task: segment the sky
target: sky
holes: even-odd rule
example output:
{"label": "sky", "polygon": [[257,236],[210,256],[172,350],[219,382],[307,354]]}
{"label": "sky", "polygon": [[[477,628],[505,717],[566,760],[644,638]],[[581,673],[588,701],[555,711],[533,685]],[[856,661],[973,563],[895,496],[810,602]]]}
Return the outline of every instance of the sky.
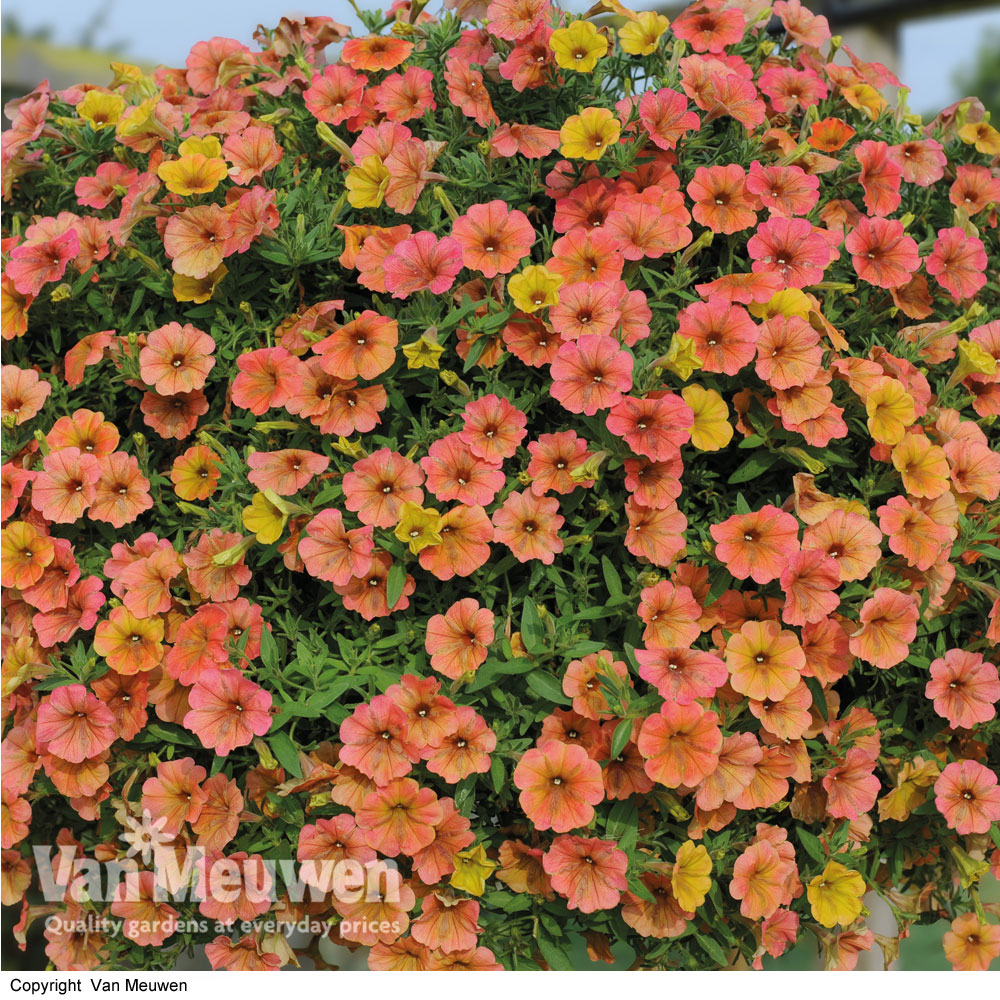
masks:
{"label": "sky", "polygon": [[[3,13],[16,16],[27,32],[46,25],[53,26],[53,41],[76,45],[85,26],[102,7],[107,9],[106,23],[94,33],[97,44],[120,43],[125,54],[156,63],[181,65],[194,42],[217,35],[234,37],[248,44],[258,22],[273,27],[283,14],[321,13],[356,27],[359,23],[347,0],[324,0],[299,7],[297,0],[189,0],[171,0],[166,4],[153,4],[143,0],[4,0]],[[902,58],[899,76],[911,88],[910,107],[917,111],[933,111],[963,95],[955,94],[950,81],[955,70],[974,55],[986,27],[1000,28],[1000,2],[993,7],[963,15],[951,15],[911,22],[902,29]],[[589,5],[589,0],[568,0],[567,8],[580,10]]]}

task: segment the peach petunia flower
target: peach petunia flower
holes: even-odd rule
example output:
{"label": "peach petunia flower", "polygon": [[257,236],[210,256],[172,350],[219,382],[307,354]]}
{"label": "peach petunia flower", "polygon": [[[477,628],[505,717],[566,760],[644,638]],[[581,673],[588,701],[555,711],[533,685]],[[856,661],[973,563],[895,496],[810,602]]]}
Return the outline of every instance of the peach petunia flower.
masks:
{"label": "peach petunia flower", "polygon": [[552,829],[557,833],[564,833],[574,828],[589,825],[594,816],[594,806],[603,800],[604,796],[600,765],[589,757],[585,749],[555,740],[550,740],[540,747],[532,748],[525,752],[513,773],[514,784],[521,792],[519,799],[521,807],[538,830]]}

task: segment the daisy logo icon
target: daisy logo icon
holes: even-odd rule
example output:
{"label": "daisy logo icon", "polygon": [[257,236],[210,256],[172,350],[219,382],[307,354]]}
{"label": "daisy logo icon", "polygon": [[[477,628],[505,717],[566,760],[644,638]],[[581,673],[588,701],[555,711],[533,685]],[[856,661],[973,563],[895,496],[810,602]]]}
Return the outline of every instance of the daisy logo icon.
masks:
{"label": "daisy logo icon", "polygon": [[145,865],[154,859],[174,838],[164,830],[167,817],[158,817],[155,821],[148,810],[144,809],[140,820],[130,816],[124,820],[125,830],[119,837],[128,847],[126,857],[140,857]]}

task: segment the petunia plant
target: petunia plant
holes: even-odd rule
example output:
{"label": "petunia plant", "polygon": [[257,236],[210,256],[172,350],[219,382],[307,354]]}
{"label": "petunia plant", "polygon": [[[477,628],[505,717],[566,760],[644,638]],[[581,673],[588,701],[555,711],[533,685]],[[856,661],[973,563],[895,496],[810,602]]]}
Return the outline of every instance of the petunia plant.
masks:
{"label": "petunia plant", "polygon": [[[182,68],[112,65],[104,82],[35,91],[8,104],[3,144],[2,408],[3,762],[2,903],[22,908],[13,933],[22,947],[39,936],[56,969],[169,968],[188,952],[220,969],[327,968],[330,943],[364,951],[371,969],[564,969],[592,960],[656,969],[765,966],[802,940],[841,970],[877,946],[888,964],[914,925],[949,920],[943,951],[956,969],[983,969],[1000,954],[1000,910],[979,885],[1000,872],[1000,457],[995,419],[1000,412],[1000,135],[973,96],[922,122],[891,70],[860,58],[797,0],[699,0],[672,21],[604,0],[577,17],[544,0],[457,0],[440,12],[402,0],[362,15],[362,33],[319,16],[196,43]],[[896,934],[876,934],[866,919],[877,896],[892,910]]]}

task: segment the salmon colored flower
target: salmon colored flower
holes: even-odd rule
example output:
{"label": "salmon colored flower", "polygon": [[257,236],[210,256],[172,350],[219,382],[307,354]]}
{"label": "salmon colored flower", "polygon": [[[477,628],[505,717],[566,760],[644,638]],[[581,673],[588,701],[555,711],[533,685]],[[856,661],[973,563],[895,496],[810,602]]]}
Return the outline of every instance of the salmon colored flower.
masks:
{"label": "salmon colored flower", "polygon": [[488,560],[490,554],[489,543],[494,538],[494,528],[484,509],[478,505],[458,504],[442,515],[440,533],[442,541],[440,545],[430,546],[422,550],[419,557],[420,565],[441,580],[448,580],[455,576],[467,577]]}
{"label": "salmon colored flower", "polygon": [[822,780],[822,785],[827,794],[827,815],[836,818],[844,818],[854,821],[873,807],[881,787],[879,780],[872,774],[876,763],[863,748],[855,747],[847,752],[844,764],[829,770]]}
{"label": "salmon colored flower", "polygon": [[159,947],[177,931],[180,913],[164,901],[157,893],[156,876],[152,871],[126,872],[116,891],[110,907],[112,915],[123,919],[122,934],[142,947]]}
{"label": "salmon colored flower", "polygon": [[797,316],[786,317],[778,314],[765,321],[759,329],[757,341],[757,361],[755,367],[756,373],[774,389],[783,390],[805,385],[818,375],[822,360],[822,353],[817,332],[804,320]]}
{"label": "salmon colored flower", "polygon": [[582,660],[572,660],[567,668],[562,681],[562,691],[573,700],[573,710],[585,718],[596,720],[610,717],[611,713],[601,682],[602,676],[610,680],[615,677],[626,684],[630,684],[628,668],[624,661],[614,660],[611,654],[606,651],[588,654]]}
{"label": "salmon colored flower", "polygon": [[438,240],[431,232],[418,232],[398,243],[384,261],[386,290],[395,298],[404,299],[415,292],[423,290],[439,295],[452,287],[455,278],[462,266],[462,248],[458,241],[449,236]]}
{"label": "salmon colored flower", "polygon": [[488,655],[488,648],[494,638],[494,614],[487,608],[482,608],[474,598],[465,598],[454,603],[444,615],[433,615],[428,623],[425,647],[431,659],[431,666],[446,677],[456,680],[465,674],[477,670]]}
{"label": "salmon colored flower", "polygon": [[835,118],[826,118],[811,124],[810,129],[810,134],[807,141],[812,148],[825,152],[834,152],[844,146],[856,133],[852,127],[841,119]]}
{"label": "salmon colored flower", "polygon": [[948,528],[937,524],[925,513],[912,505],[905,497],[897,496],[891,498],[886,504],[878,508],[879,524],[883,533],[888,539],[889,548],[906,560],[907,564],[925,572],[937,561],[944,548],[950,545],[952,535]]}
{"label": "salmon colored flower", "polygon": [[312,77],[310,85],[303,93],[303,99],[306,107],[317,120],[332,125],[338,125],[361,113],[363,107],[362,100],[368,78],[344,65],[331,65],[324,68],[322,74],[318,73]]}
{"label": "salmon colored flower", "polygon": [[681,648],[658,648],[652,649],[635,649],[635,656],[640,665],[640,676],[656,687],[659,694],[666,700],[681,705],[687,705],[700,698],[711,698],[717,689],[725,683],[728,677],[726,665],[717,656],[704,651]]}
{"label": "salmon colored flower", "polygon": [[369,35],[361,38],[351,38],[344,43],[341,56],[343,62],[355,69],[372,72],[392,69],[404,62],[409,56],[413,48],[413,42],[389,36]]}
{"label": "salmon colored flower", "polygon": [[753,200],[746,187],[746,172],[737,163],[707,167],[698,167],[686,190],[694,205],[692,213],[695,220],[717,233],[730,234],[753,227],[758,222]]}
{"label": "salmon colored flower", "polygon": [[581,466],[591,457],[587,442],[571,430],[549,434],[540,434],[537,441],[528,442],[526,446],[532,457],[528,465],[528,473],[531,477],[531,491],[540,496],[549,491],[561,494],[569,494],[580,485],[587,489],[595,484],[590,479],[574,480],[572,473]]}
{"label": "salmon colored flower", "polygon": [[789,556],[786,566],[779,579],[786,600],[781,612],[783,621],[793,625],[803,625],[822,621],[835,611],[841,602],[835,591],[841,584],[840,569],[836,560],[817,549],[804,548]]}
{"label": "salmon colored flower", "polygon": [[863,217],[845,239],[845,249],[851,254],[854,268],[860,278],[877,287],[893,289],[907,284],[921,263],[916,241],[906,234],[899,220]]}
{"label": "salmon colored flower", "polygon": [[788,287],[801,288],[821,281],[823,272],[831,260],[831,250],[825,239],[815,231],[805,219],[773,217],[767,221],[760,224],[755,235],[747,242],[747,251],[752,260],[752,270],[757,273],[777,273],[784,279]]}
{"label": "salmon colored flower", "polygon": [[802,545],[803,549],[819,549],[834,559],[839,566],[841,581],[846,582],[865,579],[881,558],[880,544],[882,539],[881,530],[867,518],[852,512],[836,508],[818,523],[809,525],[804,531]]}
{"label": "salmon colored flower", "polygon": [[880,586],[862,607],[859,618],[860,628],[850,637],[850,653],[881,669],[887,669],[903,661],[909,652],[909,645],[916,636],[917,622],[919,615],[916,596]]}
{"label": "salmon colored flower", "polygon": [[329,464],[329,458],[314,452],[295,449],[286,449],[275,452],[252,452],[246,460],[250,470],[247,479],[261,490],[269,489],[282,496],[291,496],[298,492],[316,476],[325,471]]}
{"label": "salmon colored flower", "polygon": [[941,773],[934,785],[935,806],[945,819],[949,828],[954,830],[960,835],[989,833],[990,825],[1000,820],[1000,790],[995,773],[974,759],[950,762]]}
{"label": "salmon colored flower", "polygon": [[526,562],[536,559],[547,565],[553,562],[556,554],[563,550],[564,544],[557,532],[566,520],[558,513],[559,501],[552,497],[540,497],[529,490],[510,494],[492,518],[495,540],[506,545],[520,562]]}
{"label": "salmon colored flower", "polygon": [[199,417],[208,411],[209,405],[204,393],[200,389],[190,393],[181,393],[170,396],[161,396],[153,391],[145,393],[140,405],[144,421],[151,428],[162,438],[174,438],[181,440],[189,436],[196,427]]}
{"label": "salmon colored flower", "polygon": [[994,959],[1000,956],[1000,926],[981,923],[975,912],[967,912],[953,920],[948,931],[944,935],[942,941],[945,956],[956,971],[986,971]]}
{"label": "salmon colored flower", "polygon": [[344,586],[354,577],[363,577],[371,567],[373,543],[371,526],[348,530],[344,527],[342,515],[339,510],[331,508],[320,512],[305,525],[305,532],[298,544],[298,551],[305,565],[306,571],[315,578]]}
{"label": "salmon colored flower", "polygon": [[439,746],[430,748],[430,755],[425,754],[427,770],[451,784],[457,783],[470,775],[489,771],[491,763],[490,755],[496,747],[497,738],[481,716],[470,706],[461,706],[455,711],[456,730],[443,737]]}
{"label": "salmon colored flower", "polygon": [[219,756],[226,756],[235,748],[249,744],[255,736],[265,735],[271,727],[270,711],[272,702],[271,695],[243,675],[240,671],[228,669],[221,670],[209,669],[200,674],[188,695],[192,710],[185,715],[183,725],[197,735],[206,748],[214,749]]}
{"label": "salmon colored flower", "polygon": [[487,278],[512,272],[528,253],[536,235],[526,216],[518,210],[511,210],[503,200],[495,200],[488,203],[473,205],[453,223],[452,235],[462,248],[464,266],[481,273]]}
{"label": "salmon colored flower", "polygon": [[608,336],[586,335],[562,345],[550,369],[553,382],[551,393],[568,411],[593,416],[598,410],[614,406],[632,386],[633,356],[621,349],[617,341]]}
{"label": "salmon colored flower", "polygon": [[634,453],[646,456],[655,461],[668,460],[676,456],[681,445],[687,442],[693,422],[693,412],[682,398],[671,393],[640,398],[625,396],[611,407],[606,422],[609,431],[625,440]]}
{"label": "salmon colored flower", "polygon": [[760,585],[779,578],[785,567],[787,558],[798,550],[798,525],[793,517],[771,505],[766,505],[756,512],[734,515],[720,524],[710,526],[710,532],[716,543],[716,556],[737,579],[751,578]]}
{"label": "salmon colored flower", "polygon": [[686,307],[678,313],[679,333],[692,340],[706,372],[734,375],[753,359],[756,353],[756,343],[758,336],[758,328],[745,309],[738,305],[731,305],[722,296],[711,295],[706,303],[696,302]]}
{"label": "salmon colored flower", "polygon": [[363,703],[340,725],[340,738],[344,744],[340,752],[340,760],[356,768],[382,786],[409,773],[414,763],[420,759],[419,751],[409,740],[407,714],[386,695],[377,695],[368,703]]}
{"label": "salmon colored flower", "polygon": [[527,416],[506,399],[490,394],[468,403],[463,412],[463,427],[459,434],[460,439],[467,445],[474,455],[488,462],[499,465],[503,460],[514,455],[518,445],[526,435]]}
{"label": "salmon colored flower", "polygon": [[864,202],[869,215],[883,217],[889,215],[897,209],[901,201],[900,186],[902,175],[901,168],[892,156],[890,147],[886,143],[872,140],[863,140],[854,147],[854,155],[861,167],[859,181],[864,190]]}
{"label": "salmon colored flower", "polygon": [[862,897],[866,891],[865,880],[858,872],[852,871],[839,862],[830,860],[822,872],[807,884],[807,895],[813,916],[822,926],[830,928],[838,924],[847,927],[860,915],[863,906]]}
{"label": "salmon colored flower", "polygon": [[684,705],[668,701],[661,706],[660,712],[647,718],[644,722],[637,741],[638,750],[646,760],[645,771],[651,779],[669,788],[676,788],[682,785],[693,786],[706,777],[716,768],[722,743],[722,735],[717,725],[718,717],[714,712],[705,711],[697,702]]}
{"label": "salmon colored flower", "polygon": [[396,320],[382,316],[371,310],[364,310],[357,318],[337,329],[323,340],[313,345],[313,349],[321,358],[321,366],[325,372],[345,380],[359,376],[368,380],[373,379],[392,366],[396,353],[395,349],[398,342],[398,325]]}
{"label": "salmon colored flower", "polygon": [[10,251],[10,259],[5,268],[5,275],[12,282],[15,289],[22,296],[37,297],[45,284],[62,280],[68,263],[76,258],[80,251],[80,238],[73,228],[64,232],[47,240],[35,239],[21,243]]}
{"label": "salmon colored flower", "polygon": [[209,532],[201,534],[196,544],[181,556],[190,582],[200,594],[217,601],[233,601],[239,596],[239,589],[250,581],[253,572],[244,564],[244,555],[248,541],[239,533],[213,529]]}
{"label": "salmon colored flower", "polygon": [[158,763],[155,777],[147,778],[142,787],[142,807],[164,834],[175,835],[181,832],[185,823],[195,823],[200,816],[208,797],[202,786],[206,776],[206,770],[189,757]]}
{"label": "salmon colored flower", "polygon": [[220,266],[225,256],[225,246],[233,234],[233,224],[229,213],[217,205],[209,204],[188,208],[172,216],[168,221],[163,235],[164,249],[176,273],[197,279],[205,278]]}
{"label": "salmon colored flower", "polygon": [[780,908],[786,889],[786,881],[788,877],[788,863],[781,857],[773,844],[767,840],[758,840],[745,849],[734,864],[730,890],[732,897],[741,901],[740,911],[743,916],[753,920],[770,917]]}
{"label": "salmon colored flower", "polygon": [[543,858],[543,865],[554,889],[567,898],[567,907],[587,913],[610,909],[616,905],[627,888],[626,874],[628,866],[628,856],[616,846],[615,842],[563,834],[555,839]]}
{"label": "salmon colored flower", "polygon": [[101,465],[96,457],[71,446],[50,453],[43,459],[41,472],[33,479],[31,495],[32,506],[50,520],[60,524],[71,523],[79,519],[95,499],[101,474]]}
{"label": "salmon colored flower", "polygon": [[967,236],[961,226],[939,230],[932,250],[925,263],[927,273],[935,277],[940,285],[957,298],[964,299],[973,297],[986,283],[985,271],[988,260],[983,242],[975,237]]}
{"label": "salmon colored flower", "polygon": [[670,88],[663,88],[655,91],[651,90],[644,92],[639,102],[640,121],[655,145],[664,150],[673,149],[686,132],[699,130],[701,125],[699,117],[694,111],[689,110],[688,102],[684,95]]}
{"label": "salmon colored flower", "polygon": [[930,663],[931,680],[925,686],[925,696],[933,700],[935,712],[955,728],[970,729],[996,717],[995,703],[1000,701],[1000,679],[996,665],[984,660],[983,654],[952,649]]}
{"label": "salmon colored flower", "polygon": [[108,708],[80,683],[57,688],[39,703],[35,741],[49,753],[72,763],[78,763],[97,756],[109,747],[116,737],[114,718]]}
{"label": "salmon colored flower", "polygon": [[411,937],[429,948],[435,948],[446,954],[468,951],[476,948],[480,929],[477,922],[481,905],[477,901],[466,898],[456,898],[434,892],[423,899],[421,916],[411,925]]}
{"label": "salmon colored flower", "polygon": [[656,872],[650,871],[642,874],[640,880],[653,901],[648,900],[628,890],[624,895],[621,916],[625,923],[643,937],[650,937],[659,939],[676,937],[684,933],[695,914],[683,908],[675,895],[670,876]]}
{"label": "salmon colored flower", "polygon": [[394,857],[403,854],[411,856],[434,841],[434,826],[443,819],[443,811],[433,789],[421,787],[412,778],[400,777],[392,780],[369,795],[356,815],[358,826],[365,836],[367,844],[385,856]]}
{"label": "salmon colored flower", "polygon": [[581,747],[550,739],[541,747],[532,748],[525,752],[513,773],[514,784],[521,792],[519,800],[522,809],[538,830],[552,829],[557,833],[564,833],[574,828],[588,826],[594,818],[594,806],[603,800],[604,794],[600,765]]}
{"label": "salmon colored flower", "polygon": [[743,36],[745,23],[744,12],[737,8],[724,9],[721,5],[704,3],[687,8],[673,23],[672,29],[675,36],[688,42],[694,51],[700,53],[708,52],[717,55],[722,54],[726,48],[739,42]]}
{"label": "salmon colored flower", "polygon": [[125,524],[133,522],[145,511],[153,507],[153,501],[149,494],[150,482],[140,471],[137,459],[121,451],[98,458],[100,477],[97,482],[93,501],[88,511],[88,517],[92,520],[109,522],[114,528],[122,528]]}
{"label": "salmon colored flower", "polygon": [[384,528],[394,527],[398,523],[402,505],[408,502],[420,505],[424,494],[420,486],[425,476],[418,465],[388,448],[382,448],[354,464],[352,471],[343,476],[346,509],[356,512],[363,524]]}

